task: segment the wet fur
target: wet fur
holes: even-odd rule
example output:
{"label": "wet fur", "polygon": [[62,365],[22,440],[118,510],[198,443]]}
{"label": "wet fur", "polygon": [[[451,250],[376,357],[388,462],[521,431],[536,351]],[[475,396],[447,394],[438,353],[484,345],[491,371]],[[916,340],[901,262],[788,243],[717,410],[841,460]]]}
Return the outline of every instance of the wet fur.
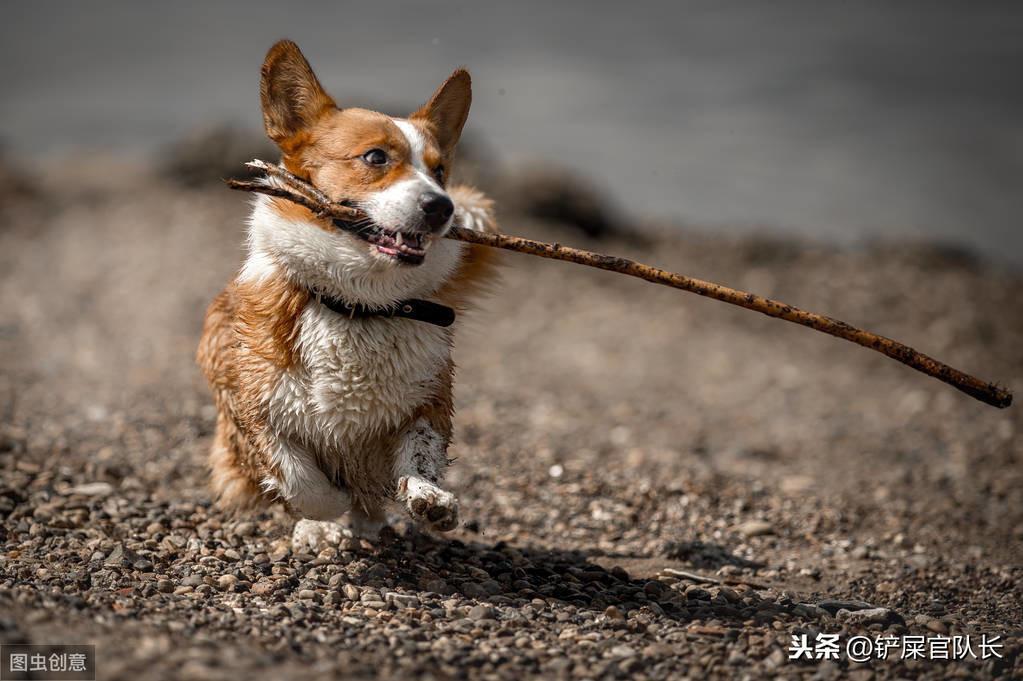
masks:
{"label": "wet fur", "polygon": [[[238,509],[280,500],[299,516],[327,520],[350,508],[365,519],[380,518],[383,505],[394,499],[420,504],[438,497],[452,431],[453,330],[405,319],[348,319],[321,305],[316,296],[327,294],[371,305],[385,305],[410,296],[430,299],[464,310],[493,276],[493,258],[485,249],[433,236],[424,263],[414,267],[395,263],[375,252],[372,246],[285,200],[257,197],[249,225],[249,254],[238,276],[214,299],[207,312],[197,359],[212,389],[218,413],[216,432],[210,454],[212,486],[221,506]],[[267,55],[261,91],[267,133],[281,148],[283,165],[336,198],[385,203],[381,221],[408,211],[405,192],[443,189],[436,168],[449,169],[468,106],[468,74],[457,70],[423,108],[402,121],[361,109],[337,109],[294,44],[282,40]],[[456,206],[456,219],[467,228],[495,231],[491,202],[470,187],[445,188]],[[393,162],[386,168],[370,168],[359,157],[371,148],[385,148]],[[414,492],[425,497],[406,500]]]}

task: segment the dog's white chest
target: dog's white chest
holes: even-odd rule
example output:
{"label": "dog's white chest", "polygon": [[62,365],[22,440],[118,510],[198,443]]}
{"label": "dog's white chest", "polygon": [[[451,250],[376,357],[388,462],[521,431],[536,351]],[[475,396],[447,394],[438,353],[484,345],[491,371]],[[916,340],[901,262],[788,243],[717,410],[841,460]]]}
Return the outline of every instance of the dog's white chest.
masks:
{"label": "dog's white chest", "polygon": [[403,319],[372,319],[348,320],[312,300],[299,318],[298,350],[299,364],[285,374],[270,400],[271,426],[280,434],[327,453],[344,454],[359,446],[360,440],[395,431],[414,409],[436,395],[450,357],[449,330],[421,322]]}

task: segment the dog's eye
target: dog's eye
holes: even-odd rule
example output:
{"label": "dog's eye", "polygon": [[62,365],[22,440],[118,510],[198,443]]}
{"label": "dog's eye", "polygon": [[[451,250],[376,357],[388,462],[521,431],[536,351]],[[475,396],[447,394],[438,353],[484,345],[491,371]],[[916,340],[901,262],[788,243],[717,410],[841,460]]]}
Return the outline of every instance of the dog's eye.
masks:
{"label": "dog's eye", "polygon": [[385,165],[388,161],[388,156],[383,150],[375,148],[364,153],[362,157],[364,161],[370,165],[379,166]]}
{"label": "dog's eye", "polygon": [[443,185],[445,177],[445,170],[442,165],[436,167],[433,172],[436,180],[439,184]]}

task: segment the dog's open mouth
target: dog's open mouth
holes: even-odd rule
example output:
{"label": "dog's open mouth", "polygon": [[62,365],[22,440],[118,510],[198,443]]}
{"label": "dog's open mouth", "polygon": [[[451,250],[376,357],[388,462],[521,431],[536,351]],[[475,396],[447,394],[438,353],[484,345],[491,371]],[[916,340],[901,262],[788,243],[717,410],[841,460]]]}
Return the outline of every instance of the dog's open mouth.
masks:
{"label": "dog's open mouth", "polygon": [[418,265],[424,261],[428,244],[426,235],[422,233],[414,233],[389,230],[376,225],[358,225],[335,219],[334,224],[339,228],[349,232],[372,244],[378,252],[395,259],[405,264]]}

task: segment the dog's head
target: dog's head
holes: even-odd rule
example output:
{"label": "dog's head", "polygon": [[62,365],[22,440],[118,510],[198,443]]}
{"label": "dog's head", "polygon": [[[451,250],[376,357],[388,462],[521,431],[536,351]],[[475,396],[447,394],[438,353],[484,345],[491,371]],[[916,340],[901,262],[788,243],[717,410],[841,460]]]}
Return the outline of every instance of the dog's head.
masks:
{"label": "dog's head", "polygon": [[450,227],[455,207],[445,188],[455,149],[470,108],[471,88],[469,72],[457,69],[419,110],[402,119],[359,108],[339,108],[323,88],[296,43],[281,40],[271,48],[262,66],[261,97],[265,131],[282,151],[285,168],[307,179],[333,199],[350,201],[369,217],[364,221],[331,225],[332,236],[345,251],[346,259],[364,258],[363,265],[421,266],[433,241],[443,235]]}

